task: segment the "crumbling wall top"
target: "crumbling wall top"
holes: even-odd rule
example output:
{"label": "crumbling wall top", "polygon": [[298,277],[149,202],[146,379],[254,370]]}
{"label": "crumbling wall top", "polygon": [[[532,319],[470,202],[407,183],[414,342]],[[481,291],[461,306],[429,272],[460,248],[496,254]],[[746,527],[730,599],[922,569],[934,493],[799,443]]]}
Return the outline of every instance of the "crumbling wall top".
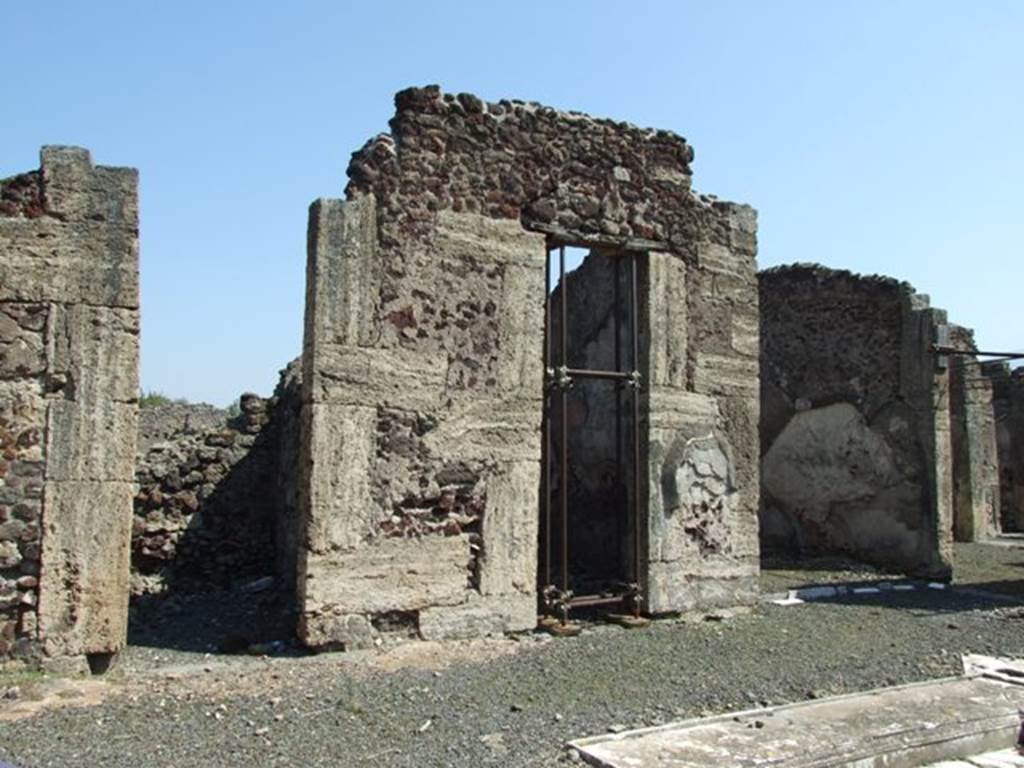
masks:
{"label": "crumbling wall top", "polygon": [[353,155],[348,170],[350,180],[346,192],[350,198],[370,193],[378,198],[380,219],[397,221],[396,231],[382,233],[384,246],[410,236],[429,237],[437,210],[479,213],[495,218],[520,219],[526,228],[555,235],[568,242],[626,241],[630,239],[672,246],[681,254],[698,239],[697,235],[705,225],[698,213],[700,208],[744,208],[693,193],[691,185],[693,150],[685,139],[669,131],[639,128],[630,124],[552,109],[535,103],[504,100],[491,104],[469,94],[444,94],[438,86],[405,89],[395,96],[396,114],[390,122],[391,133],[375,137]]}
{"label": "crumbling wall top", "polygon": [[874,289],[897,292],[907,296],[914,296],[927,303],[927,296],[918,293],[910,283],[890,276],[874,274],[864,275],[848,270],[831,268],[817,263],[801,262],[770,267],[759,272],[759,278],[762,282],[815,283],[822,285],[828,284],[829,290],[833,290],[840,284],[859,287],[868,290]]}

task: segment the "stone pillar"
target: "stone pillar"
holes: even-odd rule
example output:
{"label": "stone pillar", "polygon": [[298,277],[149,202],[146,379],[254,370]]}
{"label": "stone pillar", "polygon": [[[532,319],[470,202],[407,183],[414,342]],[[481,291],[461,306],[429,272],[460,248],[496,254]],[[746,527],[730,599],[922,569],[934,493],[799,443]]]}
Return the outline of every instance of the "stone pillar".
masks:
{"label": "stone pillar", "polygon": [[[965,542],[982,541],[997,536],[1000,532],[998,454],[992,380],[987,377],[973,356],[953,357],[950,362],[950,409],[953,465],[954,539]],[[969,335],[969,330],[954,328]]]}
{"label": "stone pillar", "polygon": [[729,238],[698,245],[696,263],[689,265],[677,254],[650,252],[643,273],[641,310],[643,382],[641,433],[646,467],[644,489],[646,497],[646,608],[655,614],[746,602],[756,594],[759,565],[758,528],[759,470],[758,438],[759,386],[758,302],[756,268],[756,212],[746,205],[721,204],[717,210]]}
{"label": "stone pillar", "polygon": [[985,375],[992,382],[997,440],[997,449],[1000,490],[1000,520],[1002,530],[1008,532],[1024,532],[1024,368],[1017,368],[1012,371],[1007,363],[993,363],[986,366]]}
{"label": "stone pillar", "polygon": [[900,365],[900,393],[914,415],[914,428],[923,454],[922,515],[917,543],[919,564],[910,572],[933,578],[948,578],[952,575],[953,488],[952,444],[950,430],[949,382],[948,363],[934,354],[931,347],[939,341],[941,328],[947,324],[946,311],[928,307],[928,296],[911,294],[904,297]]}
{"label": "stone pillar", "polygon": [[[0,182],[0,329],[0,590],[0,654],[53,657],[112,654],[122,647],[126,638],[130,540],[137,415],[139,326],[137,173],[134,169],[93,166],[88,152],[79,148],[43,147],[40,171]],[[12,611],[11,586],[18,590]]]}
{"label": "stone pillar", "polygon": [[[445,306],[455,291],[502,322],[466,356],[492,360],[496,377],[484,391],[463,385],[452,359],[442,351],[381,345],[382,321],[417,334],[404,313],[380,319],[375,307],[381,271],[373,196],[350,201],[320,200],[311,207],[304,352],[298,580],[299,636],[308,647],[349,649],[370,645],[383,633],[398,631],[429,640],[533,628],[536,618],[536,562],[542,372],[541,347],[544,237],[524,231],[518,222],[492,220],[476,214],[441,214],[429,257],[418,264],[418,292]],[[439,318],[434,328],[447,336],[446,323]],[[461,493],[474,495],[459,511]],[[453,317],[451,327],[466,321]]]}

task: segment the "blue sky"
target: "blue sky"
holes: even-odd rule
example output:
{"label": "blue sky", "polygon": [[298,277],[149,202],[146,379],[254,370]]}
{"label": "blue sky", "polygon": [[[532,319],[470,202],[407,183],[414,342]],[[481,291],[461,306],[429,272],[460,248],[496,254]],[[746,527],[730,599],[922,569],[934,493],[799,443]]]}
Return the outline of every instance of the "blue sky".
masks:
{"label": "blue sky", "polygon": [[521,98],[676,131],[695,145],[695,187],[759,208],[761,266],[805,260],[908,280],[959,323],[974,327],[985,349],[1023,349],[1024,331],[1018,321],[1024,236],[1024,2],[795,2],[443,2],[107,2],[50,2],[5,4],[0,19],[0,47],[7,65],[0,89],[0,177],[37,167],[39,145],[61,143],[88,146],[99,164],[136,166],[141,172],[143,388],[224,405],[246,389],[269,394],[279,371],[301,348],[307,204],[317,197],[341,197],[349,155],[372,135],[387,130],[395,90],[437,82],[448,92],[471,91],[488,99]]}

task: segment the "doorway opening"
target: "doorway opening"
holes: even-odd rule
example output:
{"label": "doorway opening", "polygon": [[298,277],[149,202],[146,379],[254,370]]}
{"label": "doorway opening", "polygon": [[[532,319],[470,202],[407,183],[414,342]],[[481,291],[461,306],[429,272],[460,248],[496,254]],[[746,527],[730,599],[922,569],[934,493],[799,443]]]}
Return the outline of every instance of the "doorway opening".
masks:
{"label": "doorway opening", "polygon": [[639,505],[640,485],[639,398],[640,394],[637,265],[638,253],[626,251],[586,250],[555,243],[548,249],[545,305],[543,445],[539,569],[541,611],[565,624],[572,609],[622,606],[639,615],[641,544]]}

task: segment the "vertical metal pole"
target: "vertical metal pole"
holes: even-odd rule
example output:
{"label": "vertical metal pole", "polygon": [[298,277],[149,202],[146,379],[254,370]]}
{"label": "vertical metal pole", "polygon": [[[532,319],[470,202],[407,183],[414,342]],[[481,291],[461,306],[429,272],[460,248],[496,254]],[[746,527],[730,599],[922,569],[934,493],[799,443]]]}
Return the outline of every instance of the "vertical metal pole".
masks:
{"label": "vertical metal pole", "polygon": [[552,291],[551,278],[551,250],[547,248],[545,262],[545,289],[544,304],[545,308],[544,331],[544,389],[543,398],[544,464],[544,509],[545,519],[544,582],[542,587],[546,589],[551,586],[551,531],[552,457],[551,422],[553,399],[552,382],[548,373],[553,370],[551,312]]}
{"label": "vertical metal pole", "polygon": [[[641,526],[639,496],[640,492],[640,440],[639,431],[640,409],[640,381],[634,381],[633,394],[633,455],[632,510],[634,525],[634,545],[633,549],[634,569],[634,582],[638,590],[641,579],[640,569],[641,559]],[[639,372],[639,330],[638,301],[637,257],[634,253],[630,256],[631,266],[631,283],[630,318],[632,333],[632,360],[634,372]],[[639,594],[634,601],[635,614],[639,615]]]}
{"label": "vertical metal pole", "polygon": [[[561,453],[560,502],[562,522],[562,588],[563,594],[568,591],[568,467],[568,417],[567,413],[568,387],[563,385],[560,389],[561,419]],[[567,329],[568,321],[568,295],[565,274],[565,246],[561,245],[559,256],[560,284],[560,355],[563,371],[568,368],[567,347],[568,333]],[[567,618],[565,609],[561,619],[565,623]]]}
{"label": "vertical metal pole", "polygon": [[[622,257],[618,255],[608,257],[614,259],[613,292],[614,343],[614,371],[623,372],[621,333],[622,306],[621,285],[622,271],[621,267]],[[620,494],[622,486],[623,436],[622,411],[622,394],[623,386],[621,382],[615,384],[615,495]],[[628,498],[620,498],[623,506],[616,510],[615,526],[618,555],[621,559],[626,557],[622,544],[625,525],[620,516],[629,514]]]}

